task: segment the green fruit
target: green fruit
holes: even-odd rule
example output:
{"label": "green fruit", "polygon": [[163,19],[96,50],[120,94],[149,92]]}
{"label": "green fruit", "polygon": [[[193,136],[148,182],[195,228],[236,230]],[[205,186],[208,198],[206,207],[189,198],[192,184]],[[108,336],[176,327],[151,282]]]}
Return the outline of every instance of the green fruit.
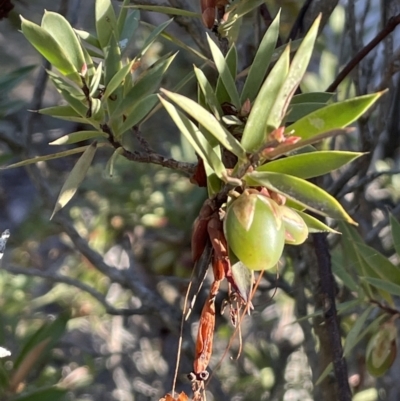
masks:
{"label": "green fruit", "polygon": [[279,260],[283,251],[285,240],[285,229],[282,219],[280,208],[276,202],[269,198],[261,194],[245,192],[231,203],[228,207],[224,221],[224,230],[225,236],[230,247],[234,253],[244,265],[253,270],[263,270],[273,268]]}
{"label": "green fruit", "polygon": [[294,210],[286,206],[281,206],[281,210],[283,223],[285,227],[285,243],[293,245],[299,245],[303,243],[307,239],[308,235],[308,228],[302,217]]}
{"label": "green fruit", "polygon": [[367,368],[370,374],[377,377],[383,375],[391,366],[396,358],[397,350],[396,340],[397,336],[397,330],[395,325],[389,322],[380,327],[378,332],[373,335],[368,344],[366,354],[367,364]]}

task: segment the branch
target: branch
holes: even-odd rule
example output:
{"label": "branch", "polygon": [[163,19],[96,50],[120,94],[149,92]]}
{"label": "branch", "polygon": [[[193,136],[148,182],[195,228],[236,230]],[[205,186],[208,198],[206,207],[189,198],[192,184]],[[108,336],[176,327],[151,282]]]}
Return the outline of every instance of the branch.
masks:
{"label": "branch", "polygon": [[89,294],[105,307],[106,313],[113,315],[120,315],[125,316],[151,314],[152,312],[150,308],[144,307],[133,309],[118,309],[108,303],[104,295],[92,287],[78,280],[59,274],[32,268],[27,268],[15,266],[2,266],[2,269],[12,274],[17,275],[21,274],[26,276],[39,277],[49,280],[56,283],[63,283],[77,288]]}
{"label": "branch", "polygon": [[336,307],[335,298],[335,284],[331,267],[331,260],[327,238],[325,232],[320,234],[313,234],[314,247],[318,266],[320,282],[320,292],[318,296],[323,307],[324,317],[325,322],[329,336],[333,359],[333,365],[338,387],[338,393],[339,401],[351,401],[352,397],[348,379],[347,366],[343,354],[343,349],[341,341],[341,336]]}
{"label": "branch", "polygon": [[[144,163],[150,163],[158,165],[182,172],[188,175],[192,175],[195,170],[195,164],[191,163],[176,161],[176,160],[167,158],[155,152],[147,150],[146,152],[130,151],[123,147],[123,146],[119,141],[115,139],[109,127],[106,124],[102,125],[102,130],[108,135],[108,139],[111,145],[116,149],[122,149],[121,156],[122,156],[131,161],[139,162]],[[145,146],[142,142],[141,145]]]}
{"label": "branch", "polygon": [[366,57],[369,52],[371,51],[395,29],[400,22],[400,14],[389,19],[387,24],[370,42],[355,55],[338,75],[334,82],[326,89],[326,92],[334,92],[339,85],[358,64],[362,59]]}
{"label": "branch", "polygon": [[103,257],[89,246],[86,240],[81,237],[70,221],[60,213],[52,219],[56,222],[61,225],[64,231],[70,238],[79,252],[86,257],[89,262],[112,281],[118,283],[123,287],[129,289],[138,296],[142,303],[147,307],[149,312],[157,314],[168,328],[173,332],[177,332],[176,322],[181,318],[181,313],[170,305],[156,292],[151,290],[141,281],[136,273],[132,259],[130,261],[130,265],[128,269],[122,270],[112,267],[105,263]]}

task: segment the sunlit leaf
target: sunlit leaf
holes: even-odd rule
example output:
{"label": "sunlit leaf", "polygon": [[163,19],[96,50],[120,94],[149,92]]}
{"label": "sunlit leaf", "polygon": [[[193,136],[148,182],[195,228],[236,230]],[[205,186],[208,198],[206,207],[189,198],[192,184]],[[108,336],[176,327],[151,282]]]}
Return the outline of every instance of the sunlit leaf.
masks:
{"label": "sunlit leaf", "polygon": [[171,56],[163,57],[155,63],[140,76],[126,95],[125,97],[118,102],[112,119],[119,119],[121,115],[130,115],[133,110],[141,99],[153,93],[158,89],[164,74],[170,66],[176,55],[175,53]]}
{"label": "sunlit leaf", "polygon": [[202,71],[198,68],[194,67],[195,74],[201,90],[203,93],[206,102],[211,111],[218,120],[223,114],[221,107],[211,86],[211,85]]}
{"label": "sunlit leaf", "polygon": [[135,61],[131,61],[131,62],[127,64],[118,70],[116,74],[112,77],[108,84],[107,83],[106,89],[103,95],[104,98],[108,98],[119,86],[121,86],[122,82],[130,72]]}
{"label": "sunlit leaf", "polygon": [[77,29],[74,29],[75,33],[83,40],[94,47],[100,50],[101,50],[101,46],[100,43],[95,35],[89,33],[89,32]]}
{"label": "sunlit leaf", "polygon": [[89,146],[88,146],[75,165],[69,174],[64,184],[61,189],[60,193],[57,199],[55,207],[49,220],[70,201],[76,192],[79,186],[85,177],[94,157],[96,151],[97,145],[96,141]]}
{"label": "sunlit leaf", "polygon": [[266,125],[269,114],[274,104],[277,95],[286,78],[288,72],[290,51],[288,46],[270,72],[267,78],[264,82],[256,98],[247,121],[243,134],[241,142],[243,147],[249,152],[258,150],[262,144],[266,141]]}
{"label": "sunlit leaf", "polygon": [[219,178],[222,179],[226,176],[226,170],[220,158],[214,151],[212,147],[197,127],[182,113],[177,110],[173,104],[160,97],[161,102],[181,132],[193,147],[202,159],[209,164]]}
{"label": "sunlit leaf", "polygon": [[[239,110],[241,105],[239,96],[234,79],[236,75],[236,54],[235,47],[231,48],[226,60],[219,48],[209,36],[207,35],[208,42],[212,55],[215,64],[219,74],[219,78],[223,84],[226,91],[230,99],[225,99],[231,103]],[[221,104],[225,101],[218,96],[218,85],[217,88],[217,96]],[[232,60],[230,62],[228,59],[230,55]]]}
{"label": "sunlit leaf", "polygon": [[303,205],[308,209],[323,216],[344,220],[352,224],[356,224],[347,213],[336,199],[325,191],[317,186],[305,180],[292,176],[284,174],[272,172],[262,172],[254,171],[247,174],[244,178],[247,183],[252,186],[264,186],[289,198]]}
{"label": "sunlit leaf", "polygon": [[383,95],[384,91],[376,93],[358,97],[329,105],[306,116],[287,127],[285,131],[287,133],[294,132],[294,135],[299,136],[304,139],[309,138],[324,132],[338,128],[342,128],[347,126],[356,120]]}
{"label": "sunlit leaf", "polygon": [[276,129],[280,126],[285,115],[290,102],[306,71],[314,48],[314,44],[317,37],[320,20],[319,16],[311,27],[306,36],[305,36],[290,65],[289,71],[282,86],[280,87],[279,92],[276,96],[274,103],[270,110],[266,123],[268,133]]}
{"label": "sunlit leaf", "polygon": [[316,151],[318,152],[306,153],[290,156],[269,162],[257,168],[256,171],[266,171],[282,173],[299,177],[305,179],[314,177],[326,174],[349,163],[359,157],[363,155],[363,153],[340,151]]}
{"label": "sunlit leaf", "polygon": [[[89,146],[83,146],[77,148],[66,150],[68,151],[59,152],[48,155],[41,156],[37,156],[29,159],[26,159],[20,162],[14,163],[10,165],[6,166],[0,166],[0,170],[15,168],[44,161],[48,161],[84,152]],[[102,146],[106,146],[106,144],[99,144],[98,147]]]}
{"label": "sunlit leaf", "polygon": [[91,82],[89,87],[90,91],[89,96],[93,97],[96,93],[97,89],[98,91],[99,86],[102,76],[103,69],[102,68],[103,65],[102,62],[100,62],[97,67],[94,74]]}
{"label": "sunlit leaf", "polygon": [[97,131],[93,131],[87,130],[89,131],[79,131],[65,135],[49,143],[49,145],[61,145],[70,144],[87,140],[99,137],[108,137],[106,136],[108,135],[103,132]]}
{"label": "sunlit leaf", "polygon": [[221,126],[214,116],[194,101],[184,96],[162,89],[161,88],[162,93],[172,100],[187,113],[195,119],[221,143],[221,145],[234,154],[240,159],[245,160],[246,154],[239,142],[235,139],[231,133]]}
{"label": "sunlit leaf", "polygon": [[21,17],[21,28],[23,33],[28,40],[36,49],[36,50],[64,75],[76,83],[81,84],[81,79],[77,70],[65,51],[53,37],[43,28]]}
{"label": "sunlit leaf", "polygon": [[79,41],[73,29],[67,20],[61,15],[57,13],[45,11],[42,21],[42,28],[51,34],[51,35],[58,43],[67,55],[72,64],[75,66],[76,71],[81,72],[85,63],[84,55]]}
{"label": "sunlit leaf", "polygon": [[115,150],[110,158],[107,163],[105,170],[107,173],[109,177],[113,177],[114,173],[114,166],[116,161],[118,157],[119,156],[123,153],[124,149],[125,148],[120,147],[116,149]]}
{"label": "sunlit leaf", "polygon": [[341,233],[333,229],[314,217],[310,215],[299,210],[295,210],[303,219],[307,226],[310,233],[324,232],[328,232],[336,234],[340,234]]}
{"label": "sunlit leaf", "polygon": [[256,97],[269,66],[273,52],[274,52],[279,34],[280,10],[271,24],[265,34],[259,46],[253,62],[251,65],[248,76],[245,82],[240,98],[242,104],[247,98],[252,102]]}
{"label": "sunlit leaf", "polygon": [[100,44],[103,49],[109,45],[110,39],[113,36],[118,32],[116,15],[115,14],[112,4],[110,0],[96,0],[95,5],[95,17],[97,37]]}

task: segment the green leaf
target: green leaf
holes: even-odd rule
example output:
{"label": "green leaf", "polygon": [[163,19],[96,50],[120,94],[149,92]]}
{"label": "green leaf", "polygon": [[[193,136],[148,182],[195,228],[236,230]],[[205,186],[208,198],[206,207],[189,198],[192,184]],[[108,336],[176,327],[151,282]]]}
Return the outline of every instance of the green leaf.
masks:
{"label": "green leaf", "polygon": [[83,40],[97,49],[101,50],[101,47],[100,43],[95,35],[89,33],[89,32],[81,30],[75,29],[74,28],[75,33]]}
{"label": "green leaf", "polygon": [[239,142],[233,137],[233,135],[222,126],[220,124],[212,114],[192,100],[184,96],[162,89],[160,91],[164,94],[197,121],[219,141],[221,145],[234,154],[241,160],[245,160],[246,154]]}
{"label": "green leaf", "polygon": [[126,118],[120,129],[120,132],[123,133],[130,129],[142,121],[150,111],[154,108],[158,101],[158,96],[154,94],[151,94],[137,102],[134,107]]}
{"label": "green leaf", "polygon": [[97,145],[96,141],[89,146],[81,156],[71,171],[62,187],[55,206],[50,219],[51,220],[57,212],[63,208],[72,198],[76,192],[79,186],[85,177],[94,157],[96,151]]}
{"label": "green leaf", "polygon": [[135,58],[135,60],[137,60],[143,56],[151,46],[158,37],[168,26],[173,20],[174,19],[169,19],[171,20],[168,20],[156,27],[146,39],[144,44],[143,44],[142,48],[139,53]]}
{"label": "green leaf", "polygon": [[304,38],[291,63],[289,71],[283,84],[280,88],[273,105],[270,110],[266,123],[268,133],[278,128],[281,124],[291,100],[305,73],[311,57],[314,48],[314,44],[317,37],[320,20],[319,16],[313,24],[307,34]]}
{"label": "green leaf", "polygon": [[138,101],[152,93],[158,89],[164,75],[177,54],[173,54],[172,56],[163,57],[155,63],[140,76],[139,77],[132,88],[126,95],[117,105],[115,114],[111,118],[118,118],[123,114],[128,116],[135,107]]}
{"label": "green leaf", "polygon": [[271,190],[281,194],[311,210],[320,215],[338,219],[344,220],[352,224],[356,224],[346,212],[338,201],[324,190],[309,182],[296,177],[284,174],[272,172],[262,172],[254,171],[247,174],[244,178],[247,183],[252,186],[264,186]]}
{"label": "green leaf", "polygon": [[81,74],[85,61],[84,55],[79,41],[73,29],[67,20],[61,15],[57,13],[45,11],[45,13],[43,17],[41,26],[54,38],[67,55],[69,59],[74,66],[76,71],[80,72]]}
{"label": "green leaf", "polygon": [[60,401],[64,400],[67,393],[69,389],[65,389],[58,387],[51,387],[49,388],[42,388],[26,393],[19,394],[17,397],[12,398],[12,401],[56,401],[54,400]]}
{"label": "green leaf", "polygon": [[215,152],[210,144],[206,139],[198,128],[182,113],[178,111],[174,105],[161,97],[159,97],[161,102],[181,132],[193,147],[200,157],[214,170],[216,175],[221,179],[227,176],[226,170],[219,156]]}
{"label": "green leaf", "polygon": [[314,217],[299,210],[295,210],[303,219],[307,226],[310,233],[324,232],[328,232],[336,234],[340,234],[341,233],[333,229]]}
{"label": "green leaf", "polygon": [[130,3],[130,0],[123,0],[122,4],[120,6],[119,15],[118,13],[117,22],[117,31],[119,40],[121,41],[121,34],[126,24],[126,19],[128,15],[128,11],[129,11],[128,7]]}
{"label": "green leaf", "polygon": [[105,49],[109,44],[111,37],[118,34],[117,21],[115,13],[112,4],[110,0],[95,0],[95,13],[96,27],[97,37],[100,44],[101,48]]}
{"label": "green leaf", "polygon": [[[212,61],[208,60],[210,59],[198,51],[193,47],[189,46],[181,40],[174,36],[164,31],[159,35],[163,38],[192,54],[204,61],[209,65],[213,65]],[[156,27],[154,25],[147,23],[143,21],[140,21],[140,24],[151,29],[155,29]]]}
{"label": "green leaf", "polygon": [[99,87],[100,82],[102,77],[102,71],[103,73],[102,66],[102,62],[100,62],[97,67],[94,74],[89,87],[90,91],[89,96],[92,97],[95,95]]}
{"label": "green leaf", "polygon": [[243,134],[241,142],[243,147],[249,152],[258,150],[267,139],[266,130],[266,125],[268,117],[276,99],[276,97],[287,76],[289,64],[290,49],[288,45],[285,50],[270,72],[267,78],[264,82],[256,98],[247,121]]}
{"label": "green leaf", "polygon": [[134,62],[135,61],[131,61],[131,62],[127,64],[123,67],[117,71],[117,72],[111,79],[106,87],[106,89],[103,95],[104,98],[108,98],[122,83],[123,81],[130,72],[133,66]]}
{"label": "green leaf", "polygon": [[23,33],[28,40],[44,58],[45,58],[64,75],[76,83],[81,84],[82,82],[77,70],[62,47],[58,43],[45,29],[21,17],[21,28]]}
{"label": "green leaf", "polygon": [[242,104],[247,99],[253,102],[258,93],[263,80],[268,70],[271,60],[279,35],[280,10],[276,17],[267,30],[259,46],[253,62],[251,65],[248,76],[246,80],[240,98]]}
{"label": "green leaf", "polygon": [[[377,274],[366,261],[362,255],[357,245],[358,244],[363,242],[362,238],[355,229],[342,222],[339,222],[339,228],[342,233],[341,243],[343,251],[343,260],[348,269],[352,267],[356,271],[358,276],[365,276],[379,278]],[[376,291],[365,281],[361,281],[362,286],[369,298],[374,298]],[[380,289],[379,294],[390,304],[394,303],[393,302],[390,294]]]}
{"label": "green leaf", "polygon": [[239,29],[242,22],[242,18],[256,8],[265,3],[265,0],[250,0],[244,1],[234,2],[226,8],[226,21],[218,27],[218,33],[223,37],[227,37],[230,43],[236,41],[239,33]]}
{"label": "green leaf", "polygon": [[351,291],[355,294],[356,301],[363,302],[364,297],[362,288],[355,280],[352,276],[347,270],[343,263],[344,257],[343,252],[333,250],[332,255],[332,270],[335,275],[342,281],[344,286],[345,286]]}
{"label": "green leaf", "polygon": [[119,43],[121,50],[124,50],[129,44],[133,36],[139,25],[140,17],[140,12],[137,10],[134,11],[129,13],[124,24],[122,31],[119,36]]}
{"label": "green leaf", "polygon": [[347,164],[359,157],[363,155],[363,153],[340,151],[319,151],[315,152],[299,154],[271,161],[257,168],[256,171],[267,171],[287,174],[306,179],[326,174]]}
{"label": "green leaf", "polygon": [[397,255],[400,255],[400,224],[392,214],[390,212],[390,223],[392,236],[394,247],[396,251]]}
{"label": "green leaf", "polygon": [[69,121],[87,124],[91,124],[90,123],[89,119],[81,117],[71,106],[67,105],[63,106],[56,106],[42,109],[38,110],[38,113],[50,116],[64,120]]}
{"label": "green leaf", "polygon": [[367,282],[375,287],[383,290],[391,294],[396,296],[400,296],[400,285],[377,278],[371,277],[360,277],[360,279]]}
{"label": "green leaf", "polygon": [[284,118],[284,120],[285,124],[296,121],[313,112],[326,106],[326,103],[306,103],[292,104],[289,107],[288,111]]}
{"label": "green leaf", "polygon": [[218,120],[223,114],[221,107],[213,90],[211,85],[202,71],[196,67],[194,67],[195,74],[201,90],[204,96],[206,102],[210,110]]}
{"label": "green leaf", "polygon": [[170,15],[175,15],[184,16],[188,17],[201,18],[201,14],[193,12],[188,10],[164,6],[142,5],[132,5],[128,7],[131,8],[155,12]]}
{"label": "green leaf", "polygon": [[[357,334],[357,339],[351,339],[351,346],[349,345],[346,350],[344,354],[345,357],[349,355],[352,350],[368,333],[373,332],[371,333],[377,332],[379,326],[382,321],[388,317],[384,314],[378,317],[371,322],[362,332]],[[315,385],[319,385],[330,372],[333,368],[333,364],[331,362],[318,379]],[[362,314],[362,318],[369,312],[372,307],[370,307]],[[359,326],[359,320],[355,323]],[[356,331],[360,327],[356,327],[355,330]],[[360,400],[364,400],[361,397]],[[345,347],[346,349],[346,342]],[[347,338],[346,341],[347,343]]]}
{"label": "green leaf", "polygon": [[99,137],[108,137],[106,136],[108,135],[103,132],[97,131],[92,131],[86,130],[88,131],[79,131],[65,135],[49,143],[49,145],[62,145],[75,143]]}
{"label": "green leaf", "polygon": [[400,268],[391,263],[390,260],[380,253],[375,249],[369,246],[362,242],[363,243],[354,243],[354,245],[358,250],[365,261],[373,270],[377,277],[400,286]]}
{"label": "green leaf", "polygon": [[295,95],[293,97],[290,104],[313,103],[325,103],[325,104],[331,100],[334,94],[333,93],[325,92],[312,92],[308,93],[303,93]]}
{"label": "green leaf", "polygon": [[[229,102],[231,103],[239,110],[241,106],[239,95],[236,86],[233,76],[234,78],[236,76],[236,50],[234,46],[230,49],[231,55],[232,60],[228,61],[228,54],[226,59],[225,59],[220,49],[209,36],[207,33],[207,38],[208,42],[212,55],[215,64],[219,74],[219,78],[222,82],[229,97]],[[235,70],[232,75],[230,68],[227,63],[231,63],[231,68]],[[221,99],[218,100],[222,103]]]}
{"label": "green leaf", "polygon": [[284,132],[289,133],[294,132],[294,135],[299,136],[304,139],[309,138],[327,131],[348,126],[350,124],[356,120],[370,107],[380,98],[385,91],[358,97],[329,105],[310,114],[297,121],[293,124],[288,126]]}
{"label": "green leaf", "polygon": [[357,318],[354,324],[347,335],[345,340],[344,349],[343,351],[344,355],[349,355],[350,352],[358,342],[357,340],[362,329],[373,308],[374,307],[370,306],[363,312],[361,316]]}
{"label": "green leaf", "polygon": [[[112,34],[109,40],[109,45],[105,49],[105,60],[104,81],[106,89],[114,76],[121,70],[122,66],[120,49],[117,44],[116,37]],[[116,101],[122,97],[123,93],[123,87],[118,88],[118,87],[113,90],[114,94],[113,98],[107,97],[106,100],[109,115],[113,115],[113,114],[117,109],[118,102]],[[111,125],[114,130],[115,128],[111,122]]]}
{"label": "green leaf", "polygon": [[68,156],[75,154],[84,152],[88,147],[89,146],[84,146],[76,148],[67,150],[68,151],[59,152],[48,155],[41,156],[37,156],[32,158],[23,160],[23,161],[6,166],[2,166],[1,165],[0,170],[15,168],[44,161],[47,161],[56,159]]}
{"label": "green leaf", "polygon": [[118,156],[119,156],[123,153],[124,149],[123,147],[116,148],[112,155],[108,161],[105,169],[109,177],[113,177],[114,171],[114,165]]}

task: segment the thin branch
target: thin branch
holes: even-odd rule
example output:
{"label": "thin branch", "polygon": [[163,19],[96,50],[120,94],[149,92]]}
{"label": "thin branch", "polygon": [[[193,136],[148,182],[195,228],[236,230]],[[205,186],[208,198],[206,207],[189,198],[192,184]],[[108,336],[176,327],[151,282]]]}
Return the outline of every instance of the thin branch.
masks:
{"label": "thin branch", "polygon": [[144,163],[150,163],[158,165],[182,172],[188,175],[192,175],[195,170],[195,164],[191,163],[183,162],[168,158],[154,152],[146,152],[130,151],[124,148],[122,144],[117,140],[116,140],[108,126],[105,123],[102,127],[103,131],[108,135],[108,139],[111,145],[116,149],[122,149],[121,156],[122,156],[131,161],[139,162]]}
{"label": "thin branch", "polygon": [[104,295],[92,287],[78,280],[59,274],[32,268],[28,268],[6,265],[1,268],[11,274],[17,275],[21,274],[26,276],[39,277],[49,280],[55,283],[63,283],[77,288],[89,294],[104,306],[106,313],[113,315],[129,316],[134,315],[141,315],[150,314],[153,312],[150,308],[144,307],[133,309],[118,309],[108,303]]}
{"label": "thin branch", "polygon": [[329,336],[333,358],[333,364],[336,380],[337,380],[339,401],[351,401],[352,397],[349,385],[346,361],[343,355],[343,349],[341,341],[341,335],[336,308],[335,295],[335,285],[331,265],[331,260],[326,233],[313,234],[314,248],[317,260],[320,280],[320,301],[323,306],[324,317]]}
{"label": "thin branch", "polygon": [[353,57],[339,74],[332,84],[326,89],[326,92],[334,92],[342,81],[346,78],[349,74],[360,62],[364,58],[382,41],[395,29],[400,22],[400,15],[397,15],[389,19],[388,23],[372,40]]}

